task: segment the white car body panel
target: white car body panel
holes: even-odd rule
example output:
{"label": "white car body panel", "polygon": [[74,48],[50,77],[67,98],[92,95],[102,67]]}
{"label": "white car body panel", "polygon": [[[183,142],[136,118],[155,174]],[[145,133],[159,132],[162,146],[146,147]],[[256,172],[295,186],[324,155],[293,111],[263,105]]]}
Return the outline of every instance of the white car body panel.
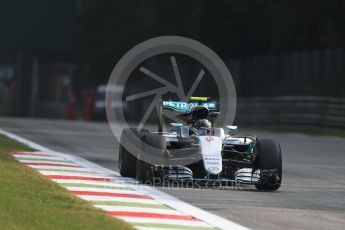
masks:
{"label": "white car body panel", "polygon": [[200,148],[203,159],[204,167],[207,172],[211,174],[219,174],[222,170],[222,158],[221,154],[222,150],[222,140],[220,137],[212,136],[200,136],[198,137],[200,144]]}

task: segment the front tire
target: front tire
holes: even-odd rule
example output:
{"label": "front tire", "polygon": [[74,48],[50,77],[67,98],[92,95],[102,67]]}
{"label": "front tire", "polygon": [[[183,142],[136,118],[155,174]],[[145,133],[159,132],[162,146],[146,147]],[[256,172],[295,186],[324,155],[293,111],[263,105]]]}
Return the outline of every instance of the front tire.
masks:
{"label": "front tire", "polygon": [[149,164],[144,161],[140,160],[141,159],[136,159],[136,178],[139,182],[144,183],[148,182],[146,181],[151,181],[153,178],[153,172],[152,165]]}
{"label": "front tire", "polygon": [[143,183],[154,180],[154,174],[153,165],[161,165],[164,163],[164,159],[166,159],[167,147],[166,140],[162,135],[156,134],[145,134],[142,138],[144,145],[141,152],[140,152],[136,161],[136,179]]}
{"label": "front tire", "polygon": [[123,146],[128,145],[142,146],[141,145],[141,138],[149,131],[145,130],[140,131],[136,129],[132,128],[127,128],[129,129],[124,129],[121,135],[119,150],[118,167],[121,176],[126,177],[130,177],[135,178],[136,176],[136,169],[137,153],[131,153]]}
{"label": "front tire", "polygon": [[258,190],[263,190],[274,191],[278,189],[281,185],[282,177],[282,157],[280,145],[277,141],[268,139],[258,140],[256,144],[256,150],[258,154],[256,161],[256,169],[265,170],[276,170],[275,176],[263,181],[262,174],[260,175],[261,179],[261,184],[255,185]]}
{"label": "front tire", "polygon": [[135,169],[136,171],[135,165],[133,165],[133,162],[136,162],[136,158],[130,153],[121,145],[120,144],[119,153],[118,165],[119,171],[121,176],[126,177],[135,177],[136,173]]}

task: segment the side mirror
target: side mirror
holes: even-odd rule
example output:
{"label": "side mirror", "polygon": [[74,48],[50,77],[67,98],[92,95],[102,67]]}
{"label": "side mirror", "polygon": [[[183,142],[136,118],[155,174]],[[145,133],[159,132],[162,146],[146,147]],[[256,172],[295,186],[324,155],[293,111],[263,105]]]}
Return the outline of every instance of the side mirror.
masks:
{"label": "side mirror", "polygon": [[215,117],[219,116],[221,113],[219,112],[212,112],[211,111],[210,116]]}
{"label": "side mirror", "polygon": [[238,126],[226,126],[228,132],[237,131],[238,130]]}

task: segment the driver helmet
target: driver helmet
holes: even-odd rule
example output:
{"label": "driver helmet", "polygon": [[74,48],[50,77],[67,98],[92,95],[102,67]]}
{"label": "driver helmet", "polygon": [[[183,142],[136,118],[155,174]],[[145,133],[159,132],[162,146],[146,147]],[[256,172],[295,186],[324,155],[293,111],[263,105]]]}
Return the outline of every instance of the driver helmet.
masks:
{"label": "driver helmet", "polygon": [[201,119],[200,122],[200,127],[206,128],[209,129],[213,126],[212,125],[210,121],[206,119]]}

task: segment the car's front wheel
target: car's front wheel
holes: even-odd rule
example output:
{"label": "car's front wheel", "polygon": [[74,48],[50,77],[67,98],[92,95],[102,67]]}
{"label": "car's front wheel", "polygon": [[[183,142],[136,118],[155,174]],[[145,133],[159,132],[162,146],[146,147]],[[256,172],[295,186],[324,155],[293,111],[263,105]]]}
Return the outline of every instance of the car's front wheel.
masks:
{"label": "car's front wheel", "polygon": [[257,158],[255,163],[256,165],[255,169],[260,169],[260,184],[257,184],[256,187],[259,190],[267,190],[272,191],[276,190],[281,186],[282,176],[282,156],[280,144],[276,140],[264,139],[262,140],[258,140],[256,144]]}
{"label": "car's front wheel", "polygon": [[133,153],[129,152],[125,146],[127,146],[131,145],[136,146],[140,149],[142,136],[149,132],[146,130],[139,130],[132,128],[127,128],[129,129],[124,129],[121,135],[119,149],[118,168],[121,176],[135,178],[136,176],[136,162],[138,153]]}
{"label": "car's front wheel", "polygon": [[136,179],[143,183],[150,181],[154,179],[153,165],[163,165],[164,161],[167,156],[167,144],[165,139],[162,135],[158,134],[152,134],[146,133],[148,134],[143,135],[142,139],[144,144],[142,150],[138,155],[136,162]]}
{"label": "car's front wheel", "polygon": [[148,163],[139,159],[137,159],[136,162],[136,178],[139,182],[144,183],[145,183],[152,180],[153,178],[153,172],[152,165],[151,165]]}

